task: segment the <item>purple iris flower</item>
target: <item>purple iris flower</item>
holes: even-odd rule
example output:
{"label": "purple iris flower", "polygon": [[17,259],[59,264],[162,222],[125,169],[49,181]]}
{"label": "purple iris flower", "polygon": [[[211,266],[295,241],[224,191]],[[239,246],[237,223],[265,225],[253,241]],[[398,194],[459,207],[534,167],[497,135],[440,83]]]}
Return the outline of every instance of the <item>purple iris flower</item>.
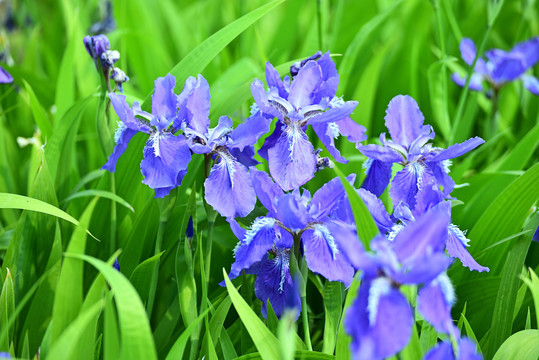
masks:
{"label": "purple iris flower", "polygon": [[184,135],[175,136],[174,134],[180,127],[185,118],[177,115],[184,114],[189,111],[190,116],[196,116],[199,111],[196,107],[186,110],[186,105],[178,100],[183,96],[196,103],[196,97],[191,94],[185,95],[186,88],[179,97],[174,93],[175,77],[169,74],[166,76],[155,80],[155,89],[152,99],[152,110],[151,114],[141,110],[140,106],[136,101],[131,108],[127,103],[125,96],[113,93],[109,94],[112,105],[120,120],[115,136],[116,145],[106,164],[102,168],[114,173],[118,159],[123,153],[132,137],[138,132],[143,132],[150,135],[143,152],[144,157],[140,164],[142,174],[144,178],[143,183],[154,189],[158,198],[166,196],[172,189],[180,185],[183,178],[186,173],[188,164],[191,158],[191,153]]}
{"label": "purple iris flower", "polygon": [[[391,241],[380,235],[371,241],[371,247],[375,254],[366,254],[356,236],[350,236],[347,240],[345,236],[336,237],[343,248],[344,252],[355,267],[363,271],[363,276],[357,298],[346,314],[345,323],[346,330],[352,337],[351,347],[354,359],[382,359],[393,355],[405,347],[409,340],[414,320],[411,306],[399,289],[401,285],[426,285],[419,291],[419,309],[425,318],[435,326],[437,330],[451,333],[455,331],[449,311],[454,300],[453,288],[444,272],[452,262],[443,252],[450,217],[438,211],[433,210],[409,224]],[[438,296],[430,301],[422,300],[434,295]]]}
{"label": "purple iris flower", "polygon": [[476,345],[472,341],[467,338],[459,338],[458,341],[458,353],[459,354],[455,355],[452,344],[446,341],[439,343],[436,347],[431,350],[425,355],[424,360],[481,360],[484,358],[477,351]]}
{"label": "purple iris flower", "polygon": [[0,352],[0,358],[11,359],[12,359],[11,355],[9,353],[5,352]]}
{"label": "purple iris flower", "polygon": [[[302,193],[297,189],[290,193],[283,193],[282,189],[273,182],[265,172],[251,168],[251,175],[256,194],[261,203],[267,208],[268,214],[255,220],[248,231],[240,230],[236,223],[231,224],[236,235],[240,240],[235,250],[235,261],[231,266],[230,278],[238,277],[243,270],[257,274],[258,291],[257,296],[264,304],[269,299],[277,315],[281,314],[284,309],[282,305],[287,303],[289,299],[298,299],[297,290],[292,285],[288,265],[290,256],[294,256],[294,248],[304,255],[309,269],[331,281],[341,281],[347,286],[351,283],[355,271],[338,246],[332,229],[340,228],[337,220],[332,215],[342,201],[346,201],[345,190],[338,178],[332,180],[321,187],[313,196],[306,189]],[[269,265],[260,267],[260,261],[271,261],[275,263],[273,269]],[[268,253],[274,256],[268,258]],[[260,271],[265,271],[261,277]],[[280,265],[280,272],[276,267]]]}
{"label": "purple iris flower", "polygon": [[423,125],[424,117],[414,99],[409,96],[398,95],[391,100],[386,111],[385,122],[392,140],[386,140],[385,132],[380,135],[381,146],[373,144],[356,146],[361,153],[369,158],[364,164],[366,176],[362,187],[376,195],[380,196],[388,185],[392,175],[391,170],[393,163],[400,163],[404,168],[397,173],[391,182],[391,187],[389,193],[394,204],[405,202],[412,209],[414,208],[417,194],[422,191],[422,184],[435,183],[442,186],[444,196],[448,197],[456,184],[448,174],[449,170],[450,159],[460,156],[485,142],[481,138],[475,137],[459,144],[455,144],[446,149],[434,147],[426,142],[433,139],[435,135],[431,126]]}
{"label": "purple iris flower", "polygon": [[[183,123],[182,128],[189,146],[194,153],[205,154],[214,158],[214,164],[204,184],[205,188],[205,200],[224,217],[244,217],[252,211],[256,203],[256,196],[250,178],[248,167],[259,163],[254,160],[254,145],[259,138],[269,131],[269,120],[260,115],[253,115],[233,130],[232,121],[228,116],[222,116],[215,128],[209,128],[210,94],[208,84],[201,75],[197,80],[193,78],[187,81],[184,90],[188,94],[192,93],[193,97],[189,99],[185,96],[180,95],[180,114],[185,111],[187,121]],[[188,116],[192,113],[197,115]],[[185,103],[185,108],[181,105]]]}
{"label": "purple iris flower", "polygon": [[4,69],[0,66],[0,83],[9,83],[13,82],[13,77]]}
{"label": "purple iris flower", "polygon": [[280,187],[286,191],[298,188],[314,177],[318,162],[317,155],[305,132],[308,125],[312,126],[318,136],[338,162],[346,162],[334,145],[339,135],[345,135],[350,141],[357,142],[365,140],[365,128],[355,123],[349,116],[358,104],[354,101],[344,101],[336,95],[339,79],[335,64],[331,59],[328,52],[315,61],[308,59],[306,63],[298,65],[297,74],[292,80],[287,76],[282,80],[273,66],[268,62],[266,66],[266,78],[269,88],[267,92],[261,80],[255,80],[251,85],[251,90],[256,103],[253,109],[254,113],[260,113],[270,118],[276,117],[278,122],[274,131],[267,139],[258,154],[268,160],[270,173]]}
{"label": "purple iris flower", "polygon": [[[508,52],[498,49],[491,49],[485,53],[486,58],[478,58],[471,76],[469,87],[472,90],[483,91],[483,81],[488,82],[493,89],[497,90],[510,81],[518,80],[522,80],[526,88],[535,95],[539,95],[539,80],[533,76],[525,73],[526,71],[534,66],[539,60],[539,36],[517,44]],[[467,64],[471,66],[476,55],[476,48],[474,42],[468,38],[463,38],[459,46],[462,58]],[[452,73],[452,79],[457,85],[464,87],[467,79],[456,73]]]}

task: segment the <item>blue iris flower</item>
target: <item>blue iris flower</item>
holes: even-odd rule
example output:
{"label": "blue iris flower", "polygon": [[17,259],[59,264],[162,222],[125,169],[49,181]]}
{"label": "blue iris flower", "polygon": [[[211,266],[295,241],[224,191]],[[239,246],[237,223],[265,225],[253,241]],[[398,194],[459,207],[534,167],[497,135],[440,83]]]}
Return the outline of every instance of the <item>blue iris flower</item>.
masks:
{"label": "blue iris flower", "polygon": [[447,198],[456,184],[449,175],[450,159],[460,156],[485,142],[479,137],[471,138],[462,143],[455,144],[446,149],[437,148],[428,143],[435,135],[431,126],[423,125],[424,117],[414,99],[409,96],[398,95],[391,100],[386,111],[385,122],[392,140],[387,140],[384,132],[380,136],[381,146],[373,144],[356,146],[361,153],[369,158],[365,164],[366,177],[362,187],[376,195],[380,196],[390,182],[393,164],[398,163],[405,167],[397,173],[391,182],[391,187],[389,193],[394,205],[404,201],[412,210],[415,206],[416,196],[423,188],[423,184],[435,183],[443,187],[443,193]]}
{"label": "blue iris flower", "polygon": [[431,350],[425,355],[424,360],[481,360],[484,358],[477,351],[476,345],[468,338],[464,337],[458,339],[458,352],[455,356],[453,345],[447,341],[440,342],[436,347]]}
{"label": "blue iris flower", "polygon": [[187,94],[193,92],[193,97],[189,98],[185,95],[180,95],[180,118],[184,111],[186,120],[182,125],[182,129],[187,139],[188,146],[194,153],[212,156],[214,160],[214,164],[204,184],[206,202],[225,217],[244,217],[252,211],[256,202],[256,197],[250,178],[248,167],[258,164],[254,157],[254,145],[259,138],[269,131],[269,120],[259,115],[253,115],[234,129],[232,121],[229,117],[225,116],[220,117],[218,124],[215,128],[209,128],[210,95],[208,82],[201,76],[196,80],[192,78],[186,82],[184,90],[188,88]]}
{"label": "blue iris flower", "polygon": [[[150,135],[143,151],[144,156],[140,165],[142,174],[144,178],[143,183],[155,190],[156,198],[164,197],[174,188],[180,185],[185,174],[191,157],[191,153],[185,137],[181,135],[175,136],[174,133],[181,127],[181,123],[187,120],[177,114],[186,115],[185,104],[178,101],[179,97],[174,93],[175,79],[171,74],[155,80],[155,89],[152,99],[152,109],[151,113],[141,110],[140,106],[136,101],[131,108],[127,103],[125,96],[111,93],[109,97],[116,113],[121,121],[115,135],[116,145],[106,164],[102,168],[111,172],[115,171],[116,163],[125,150],[132,137],[140,131]],[[185,88],[181,95],[195,101],[192,93],[186,94]],[[197,110],[189,112],[189,116],[196,116]]]}
{"label": "blue iris flower", "polygon": [[[533,76],[525,73],[526,71],[535,65],[539,60],[539,37],[535,37],[517,44],[508,52],[498,49],[492,49],[486,52],[486,59],[481,57],[477,59],[470,81],[469,88],[476,91],[482,91],[484,81],[490,84],[493,89],[497,90],[507,83],[512,81],[519,80],[523,81],[525,87],[535,95],[539,95],[539,80]],[[467,38],[463,38],[459,46],[462,58],[467,64],[471,66],[476,55],[476,48],[473,40]],[[461,87],[465,87],[466,79],[457,73],[452,73],[452,80]]]}
{"label": "blue iris flower", "polygon": [[307,126],[311,125],[318,136],[337,161],[346,162],[334,145],[338,135],[345,135],[350,141],[357,142],[365,140],[365,128],[355,123],[349,116],[358,104],[354,101],[344,101],[336,95],[339,79],[336,67],[327,52],[317,60],[306,59],[306,63],[300,63],[295,70],[298,74],[291,79],[287,76],[282,80],[273,66],[268,62],[266,66],[266,78],[269,88],[267,92],[261,80],[255,80],[251,85],[251,90],[256,103],[254,111],[271,119],[275,117],[279,120],[274,131],[266,140],[259,152],[260,156],[268,160],[271,175],[278,185],[285,191],[296,189],[312,178],[317,168],[317,155],[305,132]]}
{"label": "blue iris flower", "polygon": [[338,178],[332,180],[320,188],[313,196],[306,189],[302,193],[297,189],[290,193],[283,193],[282,189],[273,182],[265,172],[251,168],[251,177],[257,197],[268,211],[268,215],[256,218],[248,231],[242,229],[236,222],[231,222],[232,229],[240,240],[235,249],[235,261],[231,266],[230,278],[238,277],[243,270],[256,274],[255,293],[263,304],[263,313],[265,314],[265,302],[269,299],[276,314],[280,316],[286,307],[300,308],[299,296],[290,276],[289,266],[290,256],[294,256],[294,238],[300,239],[299,250],[304,256],[310,270],[323,276],[330,281],[340,281],[348,286],[352,281],[355,271],[340,249],[334,234],[340,227],[340,220],[335,212],[342,201],[347,201],[344,188]]}
{"label": "blue iris flower", "polygon": [[[453,288],[445,272],[452,260],[444,254],[444,245],[447,235],[447,227],[450,220],[448,216],[437,209],[433,209],[415,221],[408,224],[392,241],[381,235],[372,240],[371,247],[374,253],[366,253],[355,235],[351,231],[347,237],[342,233],[335,237],[346,256],[355,268],[362,270],[363,275],[357,298],[346,313],[345,328],[352,338],[351,348],[354,359],[382,359],[393,355],[405,347],[409,340],[414,320],[412,308],[400,290],[401,285],[424,285],[418,293],[418,309],[426,320],[433,324],[437,331],[455,335],[458,331],[452,323],[450,310],[455,299]],[[341,228],[341,232],[346,232],[346,228]]]}

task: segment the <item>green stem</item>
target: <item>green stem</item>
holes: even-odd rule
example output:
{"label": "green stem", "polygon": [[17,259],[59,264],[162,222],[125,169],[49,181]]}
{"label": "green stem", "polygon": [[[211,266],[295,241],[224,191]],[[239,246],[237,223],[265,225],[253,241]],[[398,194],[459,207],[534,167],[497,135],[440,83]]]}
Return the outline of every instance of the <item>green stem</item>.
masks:
{"label": "green stem", "polygon": [[442,115],[444,118],[441,123],[444,135],[445,136],[449,135],[451,131],[449,123],[449,119],[447,118],[448,110],[448,98],[447,75],[447,69],[445,64],[446,56],[446,50],[445,45],[444,32],[442,20],[442,14],[441,9],[439,5],[439,0],[435,0],[437,1],[433,1],[433,5],[436,15],[436,19],[439,38],[441,54],[441,61],[445,61],[444,62],[441,67],[441,73],[442,71],[441,79],[443,91],[443,110]]}
{"label": "green stem", "polygon": [[492,100],[492,104],[490,112],[490,119],[489,130],[490,134],[486,133],[488,134],[488,139],[489,139],[493,138],[496,134],[498,130],[498,113],[499,93],[499,89],[494,87],[493,91]]}
{"label": "green stem", "polygon": [[[112,200],[111,205],[111,220],[110,227],[111,225],[110,232],[110,253],[114,253],[116,250],[116,237],[117,215],[117,211],[116,202]],[[110,186],[112,194],[116,194],[115,187],[115,174],[111,172],[110,177],[111,181]]]}
{"label": "green stem", "polygon": [[301,275],[303,279],[302,283],[303,287],[301,297],[301,302],[302,308],[301,312],[303,328],[304,336],[305,343],[309,351],[312,351],[312,345],[310,335],[309,322],[307,305],[306,296],[306,287],[308,279],[308,266],[304,258],[301,263]]}

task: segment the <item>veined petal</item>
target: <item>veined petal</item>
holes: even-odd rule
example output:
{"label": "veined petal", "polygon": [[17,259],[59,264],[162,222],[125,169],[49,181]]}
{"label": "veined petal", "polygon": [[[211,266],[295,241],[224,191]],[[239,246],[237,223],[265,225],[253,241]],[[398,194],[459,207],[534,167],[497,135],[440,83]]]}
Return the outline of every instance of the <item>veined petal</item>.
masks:
{"label": "veined petal", "polygon": [[[336,177],[325,184],[316,191],[311,200],[309,206],[309,212],[314,219],[321,220],[331,213],[346,196],[345,190],[339,178]],[[353,185],[356,175],[351,173],[347,178],[348,182]]]}
{"label": "veined petal", "polygon": [[445,242],[447,238],[447,229],[450,219],[449,215],[439,211],[430,211],[408,225],[396,235],[395,239],[392,244],[394,252],[396,253],[401,263],[409,263],[420,260],[432,253],[438,252],[442,253],[445,246]]}
{"label": "veined petal", "polygon": [[305,228],[307,224],[311,219],[304,202],[297,191],[291,193],[287,193],[276,199],[274,199],[274,205],[278,219],[288,228],[294,231],[299,231]]}
{"label": "veined petal", "polygon": [[461,143],[456,144],[452,145],[446,149],[442,150],[436,155],[432,158],[427,161],[434,162],[441,162],[441,161],[458,157],[472,150],[480,145],[484,143],[484,140],[479,137],[473,137]]}
{"label": "veined petal", "polygon": [[384,234],[390,230],[393,224],[389,215],[386,210],[384,205],[381,200],[372,193],[364,189],[358,189],[357,191],[375,221],[376,224],[381,233]]}
{"label": "veined petal", "polygon": [[315,91],[320,84],[322,75],[320,68],[315,61],[310,61],[303,67],[302,67],[297,76],[293,79],[290,90],[288,101],[293,105],[296,110],[308,105],[312,105],[312,99]]}
{"label": "veined petal", "polygon": [[247,168],[236,161],[230,154],[223,152],[219,152],[219,160],[212,168],[209,175],[204,184],[205,188],[205,198],[207,202],[224,217],[243,217],[249,214],[254,208],[256,201],[256,197]]}
{"label": "veined petal", "polygon": [[[135,113],[133,109],[129,107],[128,103],[126,101],[126,96],[120,94],[110,93],[108,96],[115,111],[118,116],[125,126],[133,130],[150,133],[150,127],[141,121],[135,119]],[[137,107],[138,103],[134,103],[133,108]],[[151,115],[146,113],[146,114],[151,119]]]}
{"label": "veined petal", "polygon": [[294,189],[304,184],[313,177],[316,169],[316,158],[312,144],[309,141],[305,133],[294,123],[285,129],[273,147],[268,150],[268,159],[270,172],[273,178],[280,187],[286,191]]}
{"label": "veined petal", "polygon": [[258,140],[262,136],[269,132],[271,120],[259,114],[256,114],[248,118],[247,118],[245,122],[238,125],[229,135],[232,141],[228,146],[238,148],[242,151],[244,147],[254,145]]}
{"label": "veined petal", "polygon": [[421,258],[408,261],[402,264],[401,268],[392,271],[391,274],[392,279],[397,282],[403,284],[425,284],[430,282],[448,269],[452,262],[452,259],[447,256],[442,252],[435,252],[437,253],[426,254]]}
{"label": "veined petal", "polygon": [[390,163],[394,163],[403,161],[403,155],[391,148],[387,146],[382,146],[374,144],[370,144],[366,145],[360,145],[356,148],[365,156],[369,158],[383,162]]}
{"label": "veined petal", "polygon": [[335,146],[335,140],[339,135],[337,122],[329,122],[331,123],[314,124],[311,126],[328,151],[335,159],[337,161],[343,163],[349,162],[341,155],[339,151]]}
{"label": "veined petal", "polygon": [[264,87],[264,84],[260,80],[256,79],[251,84],[251,91],[254,99],[257,105],[261,112],[277,118],[283,120],[283,114],[278,110],[271,105],[270,104],[267,93]]}
{"label": "veined petal", "polygon": [[175,187],[180,185],[188,165],[191,158],[191,153],[184,137],[182,136],[175,136],[169,133],[159,133],[149,138],[144,150],[144,157],[141,163],[141,171],[144,178],[143,183],[154,189]]}
{"label": "veined petal", "polygon": [[444,273],[443,273],[420,290],[418,294],[418,309],[425,319],[439,332],[450,334],[457,335],[458,331],[453,323],[451,316],[451,309],[455,302],[455,293],[449,277]]}
{"label": "veined petal", "polygon": [[273,246],[276,236],[274,227],[275,225],[275,219],[266,217],[258,217],[253,223],[251,227],[246,233],[244,238],[240,240],[234,251],[235,255],[235,262],[232,264],[230,276],[237,277],[243,269],[247,269],[257,262],[263,259],[267,253]]}
{"label": "veined petal", "polygon": [[349,141],[354,143],[364,141],[367,139],[367,136],[365,135],[366,129],[365,127],[357,123],[349,117],[348,117],[334,123],[339,126],[338,127],[340,134],[346,137]]}
{"label": "veined petal", "polygon": [[328,109],[324,112],[317,115],[313,117],[308,120],[308,124],[320,124],[330,122],[335,122],[343,120],[347,118],[354,110],[357,106],[358,103],[355,101],[346,101],[342,106]]}
{"label": "veined petal", "polygon": [[388,185],[390,181],[392,174],[392,162],[385,162],[368,158],[363,165],[365,172],[366,176],[361,187],[374,194],[377,196],[379,196],[384,192]]}
{"label": "veined petal", "polygon": [[231,155],[239,162],[248,168],[254,166],[258,165],[259,163],[258,161],[254,159],[255,153],[254,146],[245,146],[240,152],[239,148],[231,148],[229,147],[228,149]]}
{"label": "veined petal", "polygon": [[402,170],[397,173],[391,182],[391,187],[389,191],[390,196],[394,204],[397,204],[402,201],[409,205],[409,209],[414,209],[416,202],[416,194],[424,188],[424,186],[435,183],[435,179],[429,168],[425,164],[417,162],[411,162],[405,166]]}
{"label": "veined petal", "polygon": [[279,96],[284,99],[288,99],[288,94],[284,87],[283,83],[279,74],[270,62],[268,60],[265,67],[265,71],[266,81],[270,89],[273,88],[277,89]]}
{"label": "veined petal", "polygon": [[388,129],[393,141],[407,148],[421,133],[424,120],[424,116],[421,112],[417,103],[413,98],[407,95],[398,95],[391,100],[386,111],[385,124]]}
{"label": "veined petal", "polygon": [[176,82],[174,75],[168,74],[164,77],[160,77],[155,80],[154,93],[152,96],[152,114],[170,120],[169,125],[176,116],[178,103],[177,102],[177,96],[174,92]]}
{"label": "veined petal", "polygon": [[119,126],[116,132],[115,136],[116,144],[111,155],[110,156],[105,165],[103,165],[102,169],[107,170],[113,173],[115,170],[116,165],[119,158],[123,153],[126,149],[128,144],[131,139],[138,131],[129,128],[124,125],[122,121],[118,123]]}
{"label": "veined petal", "polygon": [[254,167],[250,169],[252,183],[257,197],[264,207],[272,214],[276,214],[276,210],[274,200],[278,199],[283,196],[284,193],[280,187],[274,183],[266,172],[258,170]]}
{"label": "veined petal", "polygon": [[539,60],[539,36],[534,37],[521,43],[516,44],[511,51],[511,54],[515,55],[523,59],[524,66],[527,69],[535,65]]}
{"label": "veined petal", "polygon": [[258,299],[262,301],[262,306],[261,310],[264,317],[267,317],[266,301],[269,300],[276,316],[280,318],[283,313],[286,309],[295,309],[298,319],[301,308],[301,303],[299,294],[290,274],[289,263],[290,251],[278,251],[274,258],[268,258],[263,260],[257,273],[257,277],[255,281],[255,294]]}
{"label": "veined petal", "polygon": [[177,129],[181,127],[181,122],[186,121],[191,128],[203,134],[207,133],[210,123],[209,117],[210,107],[210,91],[208,83],[204,77],[199,74],[197,78],[191,77],[187,78],[185,82],[184,88],[178,97],[178,105],[179,109],[177,119],[173,122],[173,127]]}
{"label": "veined petal", "polygon": [[283,132],[283,127],[285,126],[281,121],[277,121],[275,127],[274,131],[267,137],[265,138],[264,143],[260,149],[258,150],[258,154],[264,159],[268,160],[268,150],[274,147],[278,140],[281,136]]}
{"label": "veined petal", "polygon": [[353,280],[354,270],[352,266],[340,251],[334,238],[326,226],[318,224],[314,226],[313,230],[307,230],[303,232],[302,237],[303,247],[305,256],[309,269],[314,272],[320,274],[331,281],[341,281],[348,287]]}
{"label": "veined petal", "polygon": [[479,265],[476,261],[471,255],[466,248],[468,246],[469,239],[467,239],[463,231],[461,231],[455,224],[450,224],[448,228],[448,235],[446,243],[446,249],[448,253],[451,257],[457,258],[461,261],[463,265],[467,267],[471,270],[475,270],[479,272],[487,271],[488,272],[490,268]]}
{"label": "veined petal", "polygon": [[476,345],[472,341],[467,338],[460,338],[458,341],[459,354],[456,358],[453,352],[453,347],[451,343],[446,341],[441,342],[435,347],[431,350],[425,355],[424,360],[481,360],[484,358],[477,351]]}
{"label": "veined petal", "polygon": [[212,146],[217,144],[218,145],[223,145],[220,143],[225,141],[219,141],[232,131],[233,122],[231,118],[225,115],[220,117],[218,121],[218,125],[214,128],[208,130],[208,145]]}
{"label": "veined petal", "polygon": [[[445,160],[441,162],[427,162],[426,164],[430,171],[430,172],[434,177],[436,179],[435,184],[443,187],[443,195],[447,198],[455,187],[455,183],[451,176],[448,173],[449,169],[447,163],[450,164],[450,160]],[[417,199],[420,195],[418,193]]]}

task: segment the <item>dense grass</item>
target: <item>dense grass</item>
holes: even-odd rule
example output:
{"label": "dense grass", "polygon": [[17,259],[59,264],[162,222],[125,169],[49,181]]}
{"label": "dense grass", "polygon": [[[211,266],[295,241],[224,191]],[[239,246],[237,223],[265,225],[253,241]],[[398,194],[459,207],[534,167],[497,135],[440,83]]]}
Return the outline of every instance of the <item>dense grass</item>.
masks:
{"label": "dense grass", "polygon": [[[44,204],[0,193],[0,247],[2,294],[0,298],[0,349],[24,359],[34,359],[38,350],[45,359],[183,358],[231,359],[260,351],[264,359],[283,357],[294,344],[297,358],[349,358],[347,340],[340,322],[345,299],[354,292],[312,274],[307,288],[311,336],[314,352],[306,351],[303,330],[288,319],[262,318],[250,275],[234,281],[241,298],[230,283],[228,289],[218,286],[233,260],[232,250],[237,241],[224,218],[216,217],[211,248],[205,239],[214,219],[208,219],[202,201],[203,161],[192,161],[181,187],[164,200],[154,199],[154,191],[143,184],[139,166],[145,139],[137,135],[119,162],[115,175],[99,170],[112,150],[116,115],[110,110],[111,122],[107,125],[99,76],[81,41],[91,25],[103,17],[102,1],[48,0],[11,3],[15,28],[0,28],[0,48],[6,46],[2,64],[14,77],[14,84],[0,84],[0,192],[38,199],[64,211],[51,215]],[[473,273],[456,261],[448,272],[458,293],[452,316],[464,334],[477,341],[484,357],[505,359],[524,349],[524,344],[538,348],[539,284],[533,273],[539,272],[539,245],[530,239],[539,222],[536,207],[539,196],[539,98],[522,88],[522,83],[512,83],[501,89],[497,115],[491,112],[492,103],[484,93],[466,92],[449,80],[452,71],[468,71],[457,48],[462,37],[469,37],[486,48],[509,49],[517,42],[539,35],[539,13],[536,1],[411,0],[401,1],[305,0],[175,1],[115,0],[113,6],[117,28],[108,35],[113,49],[121,51],[119,65],[132,79],[123,86],[128,99],[143,102],[148,107],[154,79],[170,72],[177,76],[177,93],[187,77],[201,73],[209,81],[212,98],[211,119],[214,126],[219,116],[229,114],[236,124],[248,116],[252,98],[249,85],[255,77],[264,80],[264,64],[269,60],[284,75],[291,64],[320,50],[331,52],[340,74],[339,95],[360,102],[352,117],[367,128],[370,143],[376,143],[380,132],[386,131],[383,120],[388,101],[400,93],[413,96],[436,133],[435,145],[443,147],[480,135],[487,143],[455,161],[451,174],[459,186],[452,194],[459,201],[453,209],[453,222],[469,232],[471,254],[491,272]],[[399,359],[419,359],[437,340],[436,332],[419,317],[415,337]],[[362,183],[364,156],[342,138],[338,147],[350,163],[338,167],[344,174],[357,173],[356,188]],[[330,169],[321,172],[305,186],[312,193],[337,173]],[[193,216],[196,233],[191,243],[185,239],[188,217]],[[264,211],[259,207],[240,223],[247,225]],[[122,276],[109,266],[118,257]],[[382,197],[388,209],[392,207],[387,192]],[[509,345],[499,350],[508,337]]]}

